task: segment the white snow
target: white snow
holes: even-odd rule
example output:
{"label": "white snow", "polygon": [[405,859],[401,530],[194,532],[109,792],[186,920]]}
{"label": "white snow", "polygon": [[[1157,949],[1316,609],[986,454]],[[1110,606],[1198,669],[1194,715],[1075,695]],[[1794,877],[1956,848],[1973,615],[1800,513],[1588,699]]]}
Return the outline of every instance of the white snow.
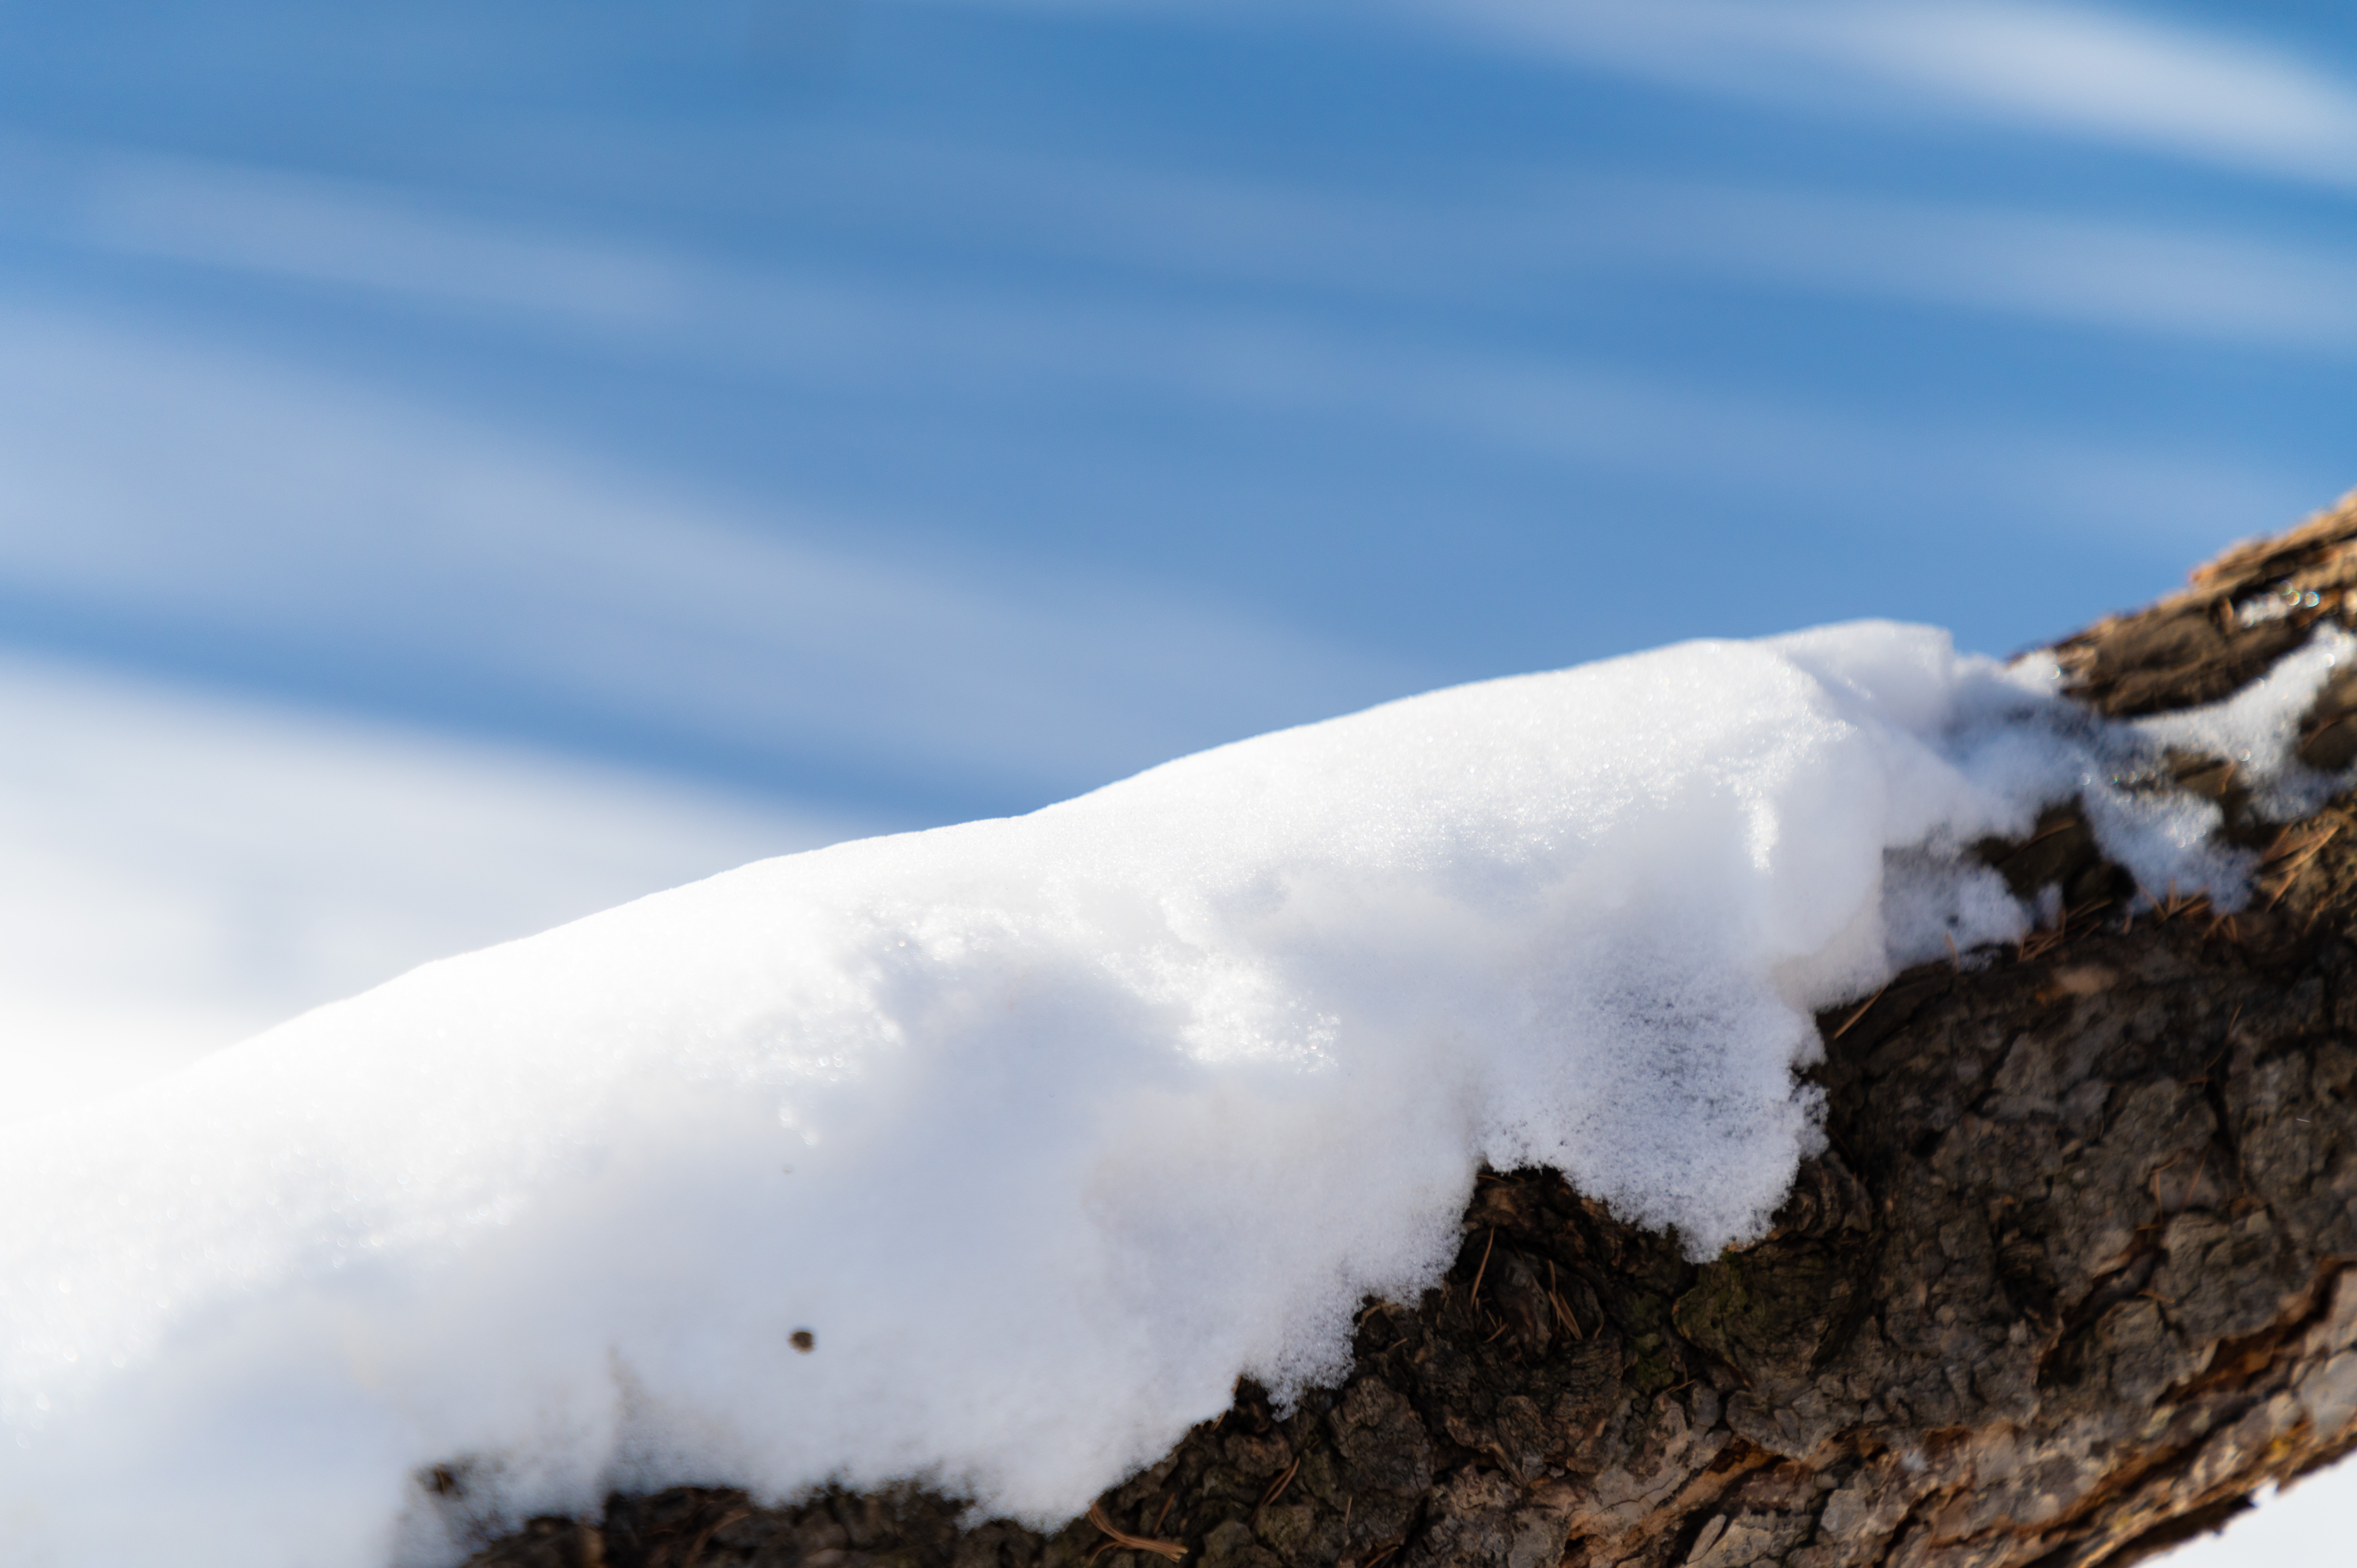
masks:
{"label": "white snow", "polygon": [[2352,1518],[2357,1518],[2357,1466],[2343,1460],[2289,1487],[2266,1488],[2255,1498],[2255,1510],[2243,1516],[2220,1533],[2201,1537],[2171,1551],[2165,1559],[2168,1568],[2319,1568],[2346,1559]]}
{"label": "white snow", "polygon": [[[1224,1404],[1243,1372],[1284,1389],[1336,1369],[1361,1296],[1413,1294],[1446,1266],[1476,1165],[1541,1162],[1702,1253],[1757,1234],[1816,1133],[1793,1070],[1817,1049],[1809,1010],[1870,989],[1903,962],[2021,934],[2029,917],[1960,847],[2083,792],[2108,848],[2149,885],[2236,897],[2242,865],[2202,843],[2209,818],[2150,787],[2161,730],[2096,723],[2052,699],[2053,671],[1955,657],[1941,631],[1867,622],[1752,643],[1710,643],[1445,692],[1195,756],[1032,816],[857,843],[759,864],[521,941],[427,967],[110,1101],[16,1128],[0,1159],[10,1217],[0,1230],[0,1533],[16,1563],[446,1564],[471,1526],[592,1506],[606,1486],[726,1479],[767,1494],[919,1475],[1039,1520],[1062,1517]],[[2296,794],[2288,725],[2349,640],[2333,634],[2258,694],[2186,724]],[[472,1519],[443,1514],[412,1481],[419,1466],[460,1459],[491,1485]]]}

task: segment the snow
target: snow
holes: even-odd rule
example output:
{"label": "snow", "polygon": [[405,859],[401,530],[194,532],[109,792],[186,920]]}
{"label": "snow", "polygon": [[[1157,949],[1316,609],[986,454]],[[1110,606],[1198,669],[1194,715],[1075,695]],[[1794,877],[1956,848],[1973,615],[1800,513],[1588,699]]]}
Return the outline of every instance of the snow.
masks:
{"label": "snow", "polygon": [[2287,1487],[2264,1488],[2254,1499],[2256,1507],[2219,1533],[2201,1537],[2170,1552],[2164,1560],[2169,1568],[2303,1568],[2345,1559],[2351,1518],[2357,1517],[2357,1467],[2343,1461]]}
{"label": "snow", "polygon": [[[442,1564],[463,1554],[468,1530],[593,1505],[607,1487],[724,1478],[766,1494],[920,1476],[1031,1520],[1058,1520],[1225,1404],[1240,1372],[1285,1389],[1335,1371],[1361,1297],[1412,1294],[1446,1267],[1476,1165],[1542,1162],[1702,1255],[1758,1234],[1817,1132],[1794,1069],[1818,1049],[1810,1011],[1869,990],[1904,962],[2021,935],[2030,917],[1962,848],[2080,793],[2107,848],[2147,884],[2236,898],[2244,865],[2204,843],[2216,813],[2152,787],[2160,746],[2191,735],[2245,759],[2279,801],[2313,786],[2287,757],[2292,722],[2350,640],[2331,633],[2236,704],[2158,725],[2104,725],[2056,700],[2053,668],[1958,657],[1937,629],[1862,622],[1757,642],[1711,642],[1436,693],[1191,757],[1031,816],[860,842],[754,865],[529,939],[428,966],[113,1100],[16,1128],[0,1163],[12,1216],[0,1234],[0,1535],[25,1563]],[[443,1461],[472,1465],[471,1514],[443,1509],[413,1479]]]}

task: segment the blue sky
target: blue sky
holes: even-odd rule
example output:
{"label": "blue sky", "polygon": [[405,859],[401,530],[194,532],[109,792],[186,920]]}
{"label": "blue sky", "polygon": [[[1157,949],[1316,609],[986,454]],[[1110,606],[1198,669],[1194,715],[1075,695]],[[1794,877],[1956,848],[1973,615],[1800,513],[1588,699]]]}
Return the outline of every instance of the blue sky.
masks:
{"label": "blue sky", "polygon": [[2357,481],[2349,415],[2357,340],[2357,27],[2323,5],[2070,6],[1977,0],[1395,0],[1249,5],[855,0],[415,4],[366,12],[265,0],[0,8],[0,635],[8,648],[281,703],[500,739],[904,826],[1030,808],[1190,749],[1442,683],[1583,660],[1674,640],[1878,614],[1952,625],[1967,646],[2007,652],[2154,595],[2230,537],[2284,525]]}

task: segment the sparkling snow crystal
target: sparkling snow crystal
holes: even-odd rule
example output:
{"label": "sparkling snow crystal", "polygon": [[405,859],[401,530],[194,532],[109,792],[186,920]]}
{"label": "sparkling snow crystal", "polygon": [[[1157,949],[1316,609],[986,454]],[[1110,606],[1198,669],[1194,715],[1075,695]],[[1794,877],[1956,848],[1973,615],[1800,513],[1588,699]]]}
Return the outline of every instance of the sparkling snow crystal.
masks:
{"label": "sparkling snow crystal", "polygon": [[2348,639],[2319,640],[2256,694],[2170,730],[2100,725],[2053,699],[2053,672],[1957,658],[1941,631],[1872,622],[1752,643],[1716,642],[1441,693],[1187,758],[1032,816],[860,843],[757,865],[516,943],[427,967],[114,1101],[16,1128],[0,1156],[0,1530],[12,1563],[448,1563],[465,1549],[415,1472],[466,1461],[500,1518],[592,1508],[607,1487],[726,1480],[768,1495],[918,1475],[1035,1519],[1062,1517],[1224,1404],[1244,1371],[1283,1389],[1335,1370],[1361,1297],[1412,1294],[1446,1267],[1476,1165],[1541,1163],[1702,1254],[1758,1235],[1816,1133],[1794,1069],[1818,1050],[1810,1010],[1871,989],[1902,962],[2021,934],[2029,916],[1961,846],[2028,829],[2042,803],[2083,794],[2111,852],[2145,879],[2233,896],[2242,866],[2203,843],[2215,817],[2137,783],[2165,741],[2239,754],[2289,800],[2309,785],[2286,759],[2290,723]]}

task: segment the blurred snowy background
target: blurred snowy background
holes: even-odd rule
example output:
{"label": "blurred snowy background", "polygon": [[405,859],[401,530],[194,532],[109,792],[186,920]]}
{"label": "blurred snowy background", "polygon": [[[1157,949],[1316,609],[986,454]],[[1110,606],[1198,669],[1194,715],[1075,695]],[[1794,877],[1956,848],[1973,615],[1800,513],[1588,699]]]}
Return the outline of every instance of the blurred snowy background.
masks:
{"label": "blurred snowy background", "polygon": [[[750,859],[855,834],[1029,809],[1197,747],[1455,681],[1867,614],[1934,621],[2002,653],[2151,596],[2234,534],[2280,527],[2357,480],[2357,17],[2324,3],[2056,5],[1986,0],[425,0],[368,9],[271,0],[0,5],[0,1124],[135,1079],[411,966]],[[2287,1505],[2172,1562],[2340,1562]]]}

